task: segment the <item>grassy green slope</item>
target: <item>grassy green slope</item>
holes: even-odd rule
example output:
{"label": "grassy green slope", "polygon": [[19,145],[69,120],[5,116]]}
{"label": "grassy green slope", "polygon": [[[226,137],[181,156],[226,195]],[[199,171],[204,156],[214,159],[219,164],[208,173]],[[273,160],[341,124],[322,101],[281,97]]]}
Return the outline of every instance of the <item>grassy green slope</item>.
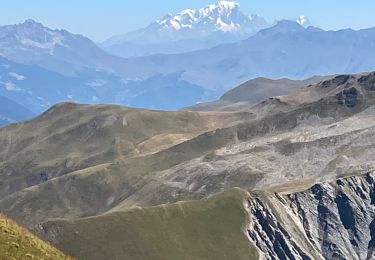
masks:
{"label": "grassy green slope", "polygon": [[139,208],[124,212],[113,213],[102,216],[69,221],[65,220],[51,221],[43,224],[45,235],[56,242],[57,246],[81,259],[114,259],[145,260],[181,260],[226,259],[247,260],[258,259],[258,252],[245,235],[245,229],[248,218],[242,202],[249,194],[241,189],[234,189],[204,200],[162,205],[149,208]]}
{"label": "grassy green slope", "polygon": [[5,216],[0,214],[0,259],[8,260],[15,259],[19,260],[28,259],[50,259],[48,260],[72,259],[30,233],[28,230],[17,225],[16,223]]}

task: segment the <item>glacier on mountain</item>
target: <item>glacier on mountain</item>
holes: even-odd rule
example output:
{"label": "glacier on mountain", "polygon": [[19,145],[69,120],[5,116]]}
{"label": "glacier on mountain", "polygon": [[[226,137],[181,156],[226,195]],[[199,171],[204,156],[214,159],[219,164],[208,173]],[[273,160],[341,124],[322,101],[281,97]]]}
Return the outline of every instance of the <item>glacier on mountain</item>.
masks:
{"label": "glacier on mountain", "polygon": [[218,1],[218,2],[199,9],[186,9],[176,14],[169,13],[160,19],[155,21],[145,28],[130,32],[124,35],[114,36],[104,42],[102,45],[106,50],[114,54],[125,57],[134,56],[141,56],[159,53],[177,53],[190,51],[212,47],[224,43],[233,42],[247,38],[270,25],[263,17],[256,15],[248,15],[241,11],[239,3],[232,1]]}

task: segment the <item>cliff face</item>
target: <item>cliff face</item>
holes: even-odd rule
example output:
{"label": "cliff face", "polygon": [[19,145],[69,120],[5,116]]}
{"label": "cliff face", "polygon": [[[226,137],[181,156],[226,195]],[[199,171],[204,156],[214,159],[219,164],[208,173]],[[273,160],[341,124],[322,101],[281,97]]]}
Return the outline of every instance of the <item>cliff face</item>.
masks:
{"label": "cliff face", "polygon": [[332,183],[316,184],[307,191],[286,195],[274,195],[258,194],[252,199],[248,199],[248,208],[251,221],[248,230],[249,236],[263,254],[263,259],[357,259],[374,259],[375,255],[375,171],[362,176],[350,177],[338,180]]}

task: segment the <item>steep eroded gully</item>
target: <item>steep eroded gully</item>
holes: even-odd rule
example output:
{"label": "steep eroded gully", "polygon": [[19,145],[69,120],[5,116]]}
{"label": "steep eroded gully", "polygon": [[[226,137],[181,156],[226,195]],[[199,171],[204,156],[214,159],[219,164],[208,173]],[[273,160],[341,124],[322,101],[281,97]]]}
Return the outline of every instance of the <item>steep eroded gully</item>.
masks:
{"label": "steep eroded gully", "polygon": [[375,171],[364,175],[340,179],[333,183],[316,184],[307,191],[286,195],[257,195],[247,201],[250,219],[250,224],[247,231],[250,238],[262,253],[264,259],[271,259],[292,260],[296,259],[309,260],[321,259],[366,260],[375,259]]}

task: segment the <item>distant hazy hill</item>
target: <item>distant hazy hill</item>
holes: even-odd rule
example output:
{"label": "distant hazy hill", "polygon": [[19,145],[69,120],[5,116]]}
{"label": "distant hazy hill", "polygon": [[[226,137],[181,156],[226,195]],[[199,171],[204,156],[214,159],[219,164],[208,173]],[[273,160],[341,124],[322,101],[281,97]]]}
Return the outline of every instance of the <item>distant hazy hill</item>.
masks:
{"label": "distant hazy hill", "polygon": [[[210,49],[172,55],[157,55],[148,57],[128,59],[129,74],[142,76],[138,70],[143,67],[142,72],[153,70],[162,73],[170,73],[174,71],[183,71],[181,78],[187,81],[209,89],[227,90],[252,78],[263,77],[274,79],[280,78],[303,79],[317,75],[329,75],[341,73],[353,73],[365,71],[372,71],[375,67],[375,41],[375,28],[355,31],[350,29],[335,31],[326,31],[313,27],[305,28],[296,22],[288,21],[281,21],[272,27],[261,31],[255,35],[241,42],[221,45]],[[135,65],[136,70],[130,68],[130,64]]]}
{"label": "distant hazy hill", "polygon": [[184,110],[209,111],[224,111],[247,110],[257,103],[269,99],[267,98],[290,94],[301,88],[312,84],[316,84],[321,81],[334,77],[332,76],[315,76],[305,80],[299,80],[281,79],[275,80],[264,78],[258,78],[250,80],[230,90],[222,95],[219,100],[197,104],[197,105],[184,108]]}
{"label": "distant hazy hill", "polygon": [[40,113],[56,103],[63,101],[75,101],[87,103],[109,103],[122,104],[134,107],[145,107],[158,109],[171,110],[178,109],[182,106],[188,106],[206,98],[212,98],[219,96],[198,86],[179,79],[181,73],[166,75],[157,75],[145,80],[124,80],[120,77],[113,74],[97,71],[91,68],[81,69],[78,75],[74,76],[65,75],[34,65],[16,63],[4,58],[0,57],[0,95],[13,100],[35,113]]}
{"label": "distant hazy hill", "polygon": [[34,114],[24,107],[9,99],[2,96],[0,96],[0,126],[2,125],[11,123],[24,120],[29,119],[33,116],[33,115]]}
{"label": "distant hazy hill", "polygon": [[36,65],[17,63],[5,58],[0,57],[0,95],[15,101],[35,113],[39,113],[45,110],[54,103],[69,100],[77,100],[83,102],[108,102],[112,103],[116,101],[115,93],[118,93],[121,86],[122,86],[120,78],[103,73],[90,69],[82,70],[79,77],[64,75],[44,68]]}
{"label": "distant hazy hill", "polygon": [[203,100],[215,98],[219,95],[202,87],[181,79],[182,71],[175,71],[167,74],[150,71],[135,65],[129,66],[141,73],[144,69],[145,74],[141,77],[134,77],[128,73],[129,69],[125,66],[126,60],[121,58],[109,55],[88,38],[70,33],[64,30],[54,30],[32,20],[28,20],[23,23],[14,25],[0,26],[0,95],[8,97],[23,105],[32,111],[38,113],[55,103],[67,100],[74,100],[87,103],[112,103],[123,104],[136,107],[142,107],[171,110],[177,109]]}
{"label": "distant hazy hill", "polygon": [[237,87],[234,88],[226,93],[219,99],[232,102],[240,102],[245,101],[253,103],[259,102],[268,98],[283,95],[290,94],[300,88],[310,85],[315,84],[323,80],[328,77],[321,77],[318,76],[304,80],[297,80],[283,79],[275,80],[264,78],[257,78],[246,82]]}

